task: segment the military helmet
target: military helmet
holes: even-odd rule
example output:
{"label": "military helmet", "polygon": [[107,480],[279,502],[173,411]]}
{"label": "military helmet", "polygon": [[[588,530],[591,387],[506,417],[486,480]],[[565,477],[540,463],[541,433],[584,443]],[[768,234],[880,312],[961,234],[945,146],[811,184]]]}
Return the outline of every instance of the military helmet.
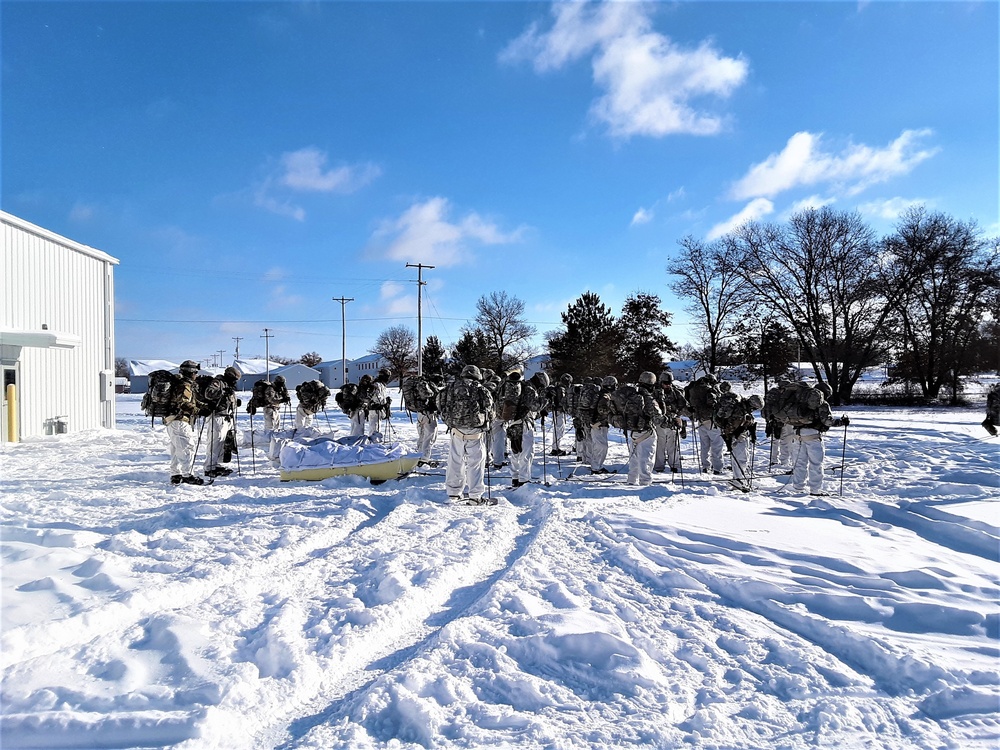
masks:
{"label": "military helmet", "polygon": [[370,384],[373,380],[372,376],[367,373],[363,375],[359,380],[359,384]]}
{"label": "military helmet", "polygon": [[540,385],[544,388],[548,387],[550,383],[550,379],[547,373],[543,372],[539,372],[534,375],[532,379],[536,381]]}
{"label": "military helmet", "polygon": [[715,384],[719,382],[717,377],[712,373],[708,373],[704,376],[706,381],[710,383]]}
{"label": "military helmet", "polygon": [[478,381],[482,381],[482,374],[479,368],[475,365],[470,365],[465,366],[461,372],[461,377],[473,379]]}
{"label": "military helmet", "polygon": [[726,393],[730,392],[732,387],[730,383],[726,381],[722,381],[724,382],[719,383],[719,389],[722,393]]}
{"label": "military helmet", "polygon": [[285,380],[284,376],[280,375],[279,375],[275,377],[274,382],[275,385],[284,385],[286,381]]}
{"label": "military helmet", "polygon": [[824,397],[828,398],[831,397],[833,392],[831,386],[827,383],[821,380],[815,387],[823,393]]}
{"label": "military helmet", "polygon": [[492,380],[495,375],[495,371],[489,368],[481,368],[481,374],[484,381]]}
{"label": "military helmet", "polygon": [[753,393],[747,400],[747,402],[750,407],[752,411],[756,411],[762,408],[763,402],[759,395]]}
{"label": "military helmet", "polygon": [[617,377],[610,375],[604,377],[601,383],[601,388],[612,389],[617,388],[618,384]]}
{"label": "military helmet", "polygon": [[673,375],[671,370],[667,369],[662,372],[659,377],[659,383],[672,383],[674,379]]}
{"label": "military helmet", "polygon": [[560,378],[560,382],[564,383],[564,384],[568,385],[573,383],[573,378],[572,374],[568,373],[564,373]]}
{"label": "military helmet", "polygon": [[238,381],[240,378],[240,372],[230,365],[229,367],[226,367],[223,374],[225,379],[234,381]]}
{"label": "military helmet", "polygon": [[200,369],[200,365],[192,360],[186,360],[180,364],[179,369],[181,373],[188,372],[198,372]]}
{"label": "military helmet", "polygon": [[654,372],[648,371],[643,371],[640,375],[638,380],[639,384],[653,386],[657,381],[657,377]]}

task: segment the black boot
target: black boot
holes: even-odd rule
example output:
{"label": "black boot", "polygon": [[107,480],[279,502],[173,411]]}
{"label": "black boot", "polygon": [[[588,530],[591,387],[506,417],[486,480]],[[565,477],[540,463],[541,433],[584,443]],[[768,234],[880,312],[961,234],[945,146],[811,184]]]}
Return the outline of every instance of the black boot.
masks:
{"label": "black boot", "polygon": [[188,475],[181,478],[181,483],[185,484],[198,485],[203,485],[204,481],[201,477],[192,475]]}
{"label": "black boot", "polygon": [[173,484],[180,484],[182,481],[182,475],[178,474],[174,474],[176,475],[172,475],[170,480],[172,485]]}

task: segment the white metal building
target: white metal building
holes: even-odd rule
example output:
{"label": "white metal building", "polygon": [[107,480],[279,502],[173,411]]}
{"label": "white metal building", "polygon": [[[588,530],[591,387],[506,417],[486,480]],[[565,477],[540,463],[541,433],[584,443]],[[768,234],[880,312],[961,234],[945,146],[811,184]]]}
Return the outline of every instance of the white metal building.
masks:
{"label": "white metal building", "polygon": [[7,384],[16,385],[19,438],[115,425],[114,330],[114,268],[118,260],[98,250],[63,237],[0,210],[3,243],[2,258],[3,278],[0,302],[0,362],[3,374],[3,421],[0,425],[0,439],[7,440]]}

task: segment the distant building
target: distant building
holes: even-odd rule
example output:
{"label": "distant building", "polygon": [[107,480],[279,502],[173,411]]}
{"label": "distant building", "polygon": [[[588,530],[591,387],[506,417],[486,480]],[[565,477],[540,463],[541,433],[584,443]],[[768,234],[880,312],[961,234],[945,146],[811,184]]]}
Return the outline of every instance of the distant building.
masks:
{"label": "distant building", "polygon": [[129,360],[128,364],[129,372],[129,379],[131,386],[130,393],[146,393],[148,389],[148,377],[150,373],[160,370],[164,370],[175,372],[179,369],[179,364],[171,361],[163,360]]}
{"label": "distant building", "polygon": [[550,357],[546,354],[541,354],[530,358],[525,363],[523,377],[529,379],[539,372],[546,372],[552,378],[553,374],[549,372]]}
{"label": "distant building", "polygon": [[686,360],[682,361],[673,361],[666,364],[673,375],[675,380],[685,382],[690,382],[707,373],[707,370],[696,360]]}
{"label": "distant building", "polygon": [[312,367],[299,363],[289,365],[280,367],[279,369],[272,371],[271,376],[272,381],[279,375],[285,378],[285,384],[289,391],[293,392],[296,386],[300,385],[305,382],[313,380],[321,380],[320,371]]}
{"label": "distant building", "polygon": [[241,375],[237,385],[237,391],[251,391],[254,383],[260,380],[269,378],[273,381],[276,372],[285,365],[263,359],[239,359],[234,361],[233,366]]}
{"label": "distant building", "polygon": [[[374,378],[377,374],[379,369],[386,367],[391,368],[390,363],[378,354],[373,354],[353,360],[347,360],[346,364],[347,382],[357,383],[364,374],[369,374]],[[320,374],[319,378],[329,389],[339,389],[343,384],[343,376],[344,364],[340,359],[321,362],[314,367]]]}
{"label": "distant building", "polygon": [[[0,228],[2,232],[3,303],[0,307],[0,362],[3,378],[2,413],[0,440],[115,426],[114,268],[120,261],[101,251],[66,238],[0,210]],[[7,385],[15,386],[17,397],[17,435],[8,436]]]}

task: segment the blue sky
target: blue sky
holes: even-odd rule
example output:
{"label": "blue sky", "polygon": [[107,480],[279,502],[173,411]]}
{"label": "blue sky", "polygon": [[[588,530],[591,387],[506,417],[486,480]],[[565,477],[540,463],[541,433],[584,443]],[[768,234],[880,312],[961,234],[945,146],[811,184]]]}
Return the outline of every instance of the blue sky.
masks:
{"label": "blue sky", "polygon": [[899,212],[916,201],[998,233],[998,4],[994,2],[750,2],[559,4],[508,2],[5,2],[0,5],[2,28],[2,209],[117,257],[117,354],[130,358],[232,358],[237,336],[242,357],[264,353],[263,328],[271,331],[270,352],[295,357],[312,350],[334,360],[341,355],[340,297],[347,297],[347,357],[364,356],[381,330],[402,323],[416,331],[416,271],[405,264],[424,263],[424,333],[454,343],[481,295],[502,290],[521,299],[540,336],[559,326],[561,312],[585,290],[597,292],[614,313],[633,291],[658,293],[675,316],[674,339],[689,342],[691,328],[668,287],[665,263],[685,234],[709,239],[748,218],[781,221],[799,206],[822,205],[861,212],[879,233],[890,233]]}

